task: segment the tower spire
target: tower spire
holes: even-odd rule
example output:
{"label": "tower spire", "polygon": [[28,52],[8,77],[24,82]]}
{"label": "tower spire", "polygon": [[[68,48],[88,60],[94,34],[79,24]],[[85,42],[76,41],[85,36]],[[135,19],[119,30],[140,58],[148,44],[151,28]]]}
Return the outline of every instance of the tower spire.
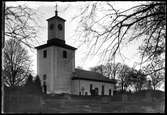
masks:
{"label": "tower spire", "polygon": [[56,6],[55,16],[59,15],[58,14],[57,7],[57,2],[56,4],[55,8]]}

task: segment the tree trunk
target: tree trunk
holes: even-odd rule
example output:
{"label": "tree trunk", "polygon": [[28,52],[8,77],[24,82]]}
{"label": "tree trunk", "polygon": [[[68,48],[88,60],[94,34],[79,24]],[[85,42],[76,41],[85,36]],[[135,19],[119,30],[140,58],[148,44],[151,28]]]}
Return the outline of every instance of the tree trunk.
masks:
{"label": "tree trunk", "polygon": [[123,82],[121,84],[121,88],[123,94],[124,87],[123,86]]}
{"label": "tree trunk", "polygon": [[156,89],[154,84],[153,87],[153,91],[157,90]]}

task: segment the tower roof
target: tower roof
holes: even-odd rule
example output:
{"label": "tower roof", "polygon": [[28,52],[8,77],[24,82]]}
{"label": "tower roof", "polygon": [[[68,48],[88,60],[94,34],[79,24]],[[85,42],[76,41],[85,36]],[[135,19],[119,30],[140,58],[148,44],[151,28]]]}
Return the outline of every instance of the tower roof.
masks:
{"label": "tower roof", "polygon": [[56,46],[68,49],[73,50],[74,50],[78,49],[69,45],[65,44],[65,41],[58,39],[51,39],[53,40],[48,40],[47,44],[41,45],[34,48],[39,49],[41,49],[52,46]]}
{"label": "tower roof", "polygon": [[63,21],[67,21],[66,20],[58,16],[54,16],[46,20],[48,21],[54,19],[59,19]]}
{"label": "tower roof", "polygon": [[58,15],[57,6],[57,2],[56,4],[56,8],[55,15],[57,16]]}
{"label": "tower roof", "polygon": [[47,21],[53,19],[59,19],[63,21],[67,21],[66,20],[58,16],[57,3],[56,5],[55,16],[51,17],[52,18],[47,19]]}

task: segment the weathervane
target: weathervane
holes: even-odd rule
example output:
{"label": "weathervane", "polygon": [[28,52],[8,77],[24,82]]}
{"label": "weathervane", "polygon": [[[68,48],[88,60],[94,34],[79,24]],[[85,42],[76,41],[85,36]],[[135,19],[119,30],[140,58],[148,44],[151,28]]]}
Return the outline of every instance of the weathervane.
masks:
{"label": "weathervane", "polygon": [[57,6],[57,2],[55,7],[56,7],[55,15],[57,16],[58,15]]}

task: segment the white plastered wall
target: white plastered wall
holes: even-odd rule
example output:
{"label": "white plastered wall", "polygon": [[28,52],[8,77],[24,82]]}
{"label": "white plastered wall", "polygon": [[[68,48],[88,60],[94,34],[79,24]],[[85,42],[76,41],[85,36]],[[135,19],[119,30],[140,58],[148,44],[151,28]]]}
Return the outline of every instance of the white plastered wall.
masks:
{"label": "white plastered wall", "polygon": [[101,95],[102,87],[103,84],[104,86],[104,95],[109,95],[109,89],[111,89],[111,95],[113,95],[114,85],[115,84],[103,82],[94,81],[84,80],[72,80],[72,89],[73,87],[72,93],[76,95],[79,95],[79,90],[80,92],[83,86],[85,90],[84,91],[84,95],[86,91],[89,96],[90,94],[90,84],[91,84],[94,86],[91,88],[95,89],[93,88],[98,88],[98,95]]}

